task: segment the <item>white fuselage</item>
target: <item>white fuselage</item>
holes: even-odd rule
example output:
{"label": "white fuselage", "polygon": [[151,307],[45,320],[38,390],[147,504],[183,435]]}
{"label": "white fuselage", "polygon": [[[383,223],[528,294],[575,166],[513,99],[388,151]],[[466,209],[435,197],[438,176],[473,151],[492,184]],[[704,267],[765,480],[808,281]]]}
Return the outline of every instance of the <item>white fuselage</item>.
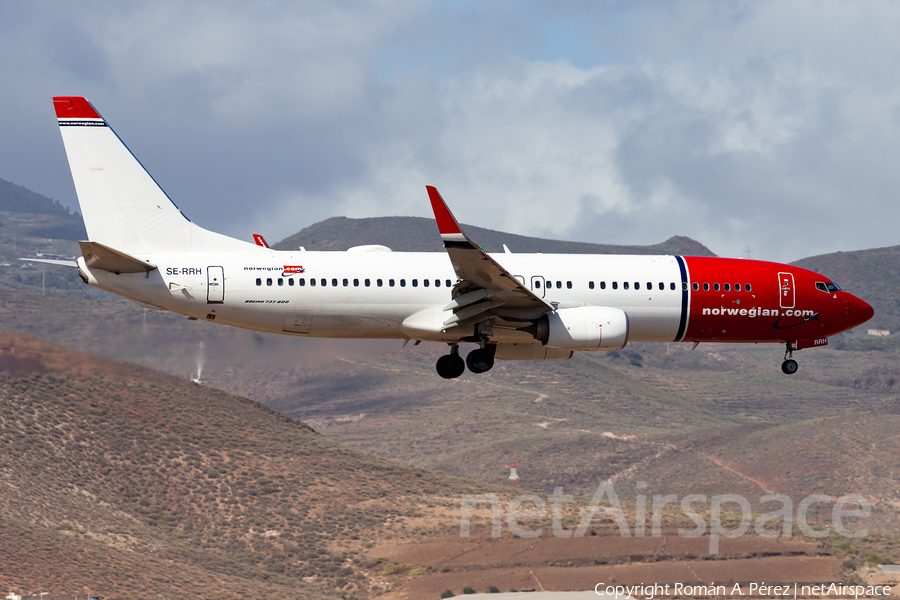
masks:
{"label": "white fuselage", "polygon": [[[453,342],[473,333],[471,327],[442,328],[440,324],[452,313],[441,309],[452,300],[451,292],[457,278],[446,253],[413,253],[380,251],[314,252],[283,252],[260,247],[250,251],[137,255],[159,267],[148,273],[116,274],[79,265],[90,284],[137,301],[193,317],[249,329],[313,337],[358,338],[405,338]],[[674,341],[682,314],[682,277],[675,256],[508,254],[490,255],[536,295],[562,308],[586,304],[619,308],[628,314],[631,341]],[[495,341],[534,341],[523,331],[495,332]],[[425,311],[427,323],[415,316]],[[521,315],[525,319],[540,316],[536,313]]]}

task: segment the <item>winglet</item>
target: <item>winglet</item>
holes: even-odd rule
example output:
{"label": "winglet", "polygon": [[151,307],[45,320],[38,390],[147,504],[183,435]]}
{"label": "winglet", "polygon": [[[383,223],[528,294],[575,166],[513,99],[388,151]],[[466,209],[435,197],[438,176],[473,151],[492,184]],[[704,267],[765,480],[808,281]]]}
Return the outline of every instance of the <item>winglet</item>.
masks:
{"label": "winglet", "polygon": [[258,246],[266,248],[270,248],[263,236],[264,235],[258,234],[253,234],[253,237],[256,244]]}
{"label": "winglet", "polygon": [[439,230],[443,241],[469,241],[462,232],[457,221],[447,206],[437,189],[433,186],[426,186]]}
{"label": "winglet", "polygon": [[83,97],[54,97],[53,100],[55,110],[58,119],[103,119],[93,107],[88,100]]}

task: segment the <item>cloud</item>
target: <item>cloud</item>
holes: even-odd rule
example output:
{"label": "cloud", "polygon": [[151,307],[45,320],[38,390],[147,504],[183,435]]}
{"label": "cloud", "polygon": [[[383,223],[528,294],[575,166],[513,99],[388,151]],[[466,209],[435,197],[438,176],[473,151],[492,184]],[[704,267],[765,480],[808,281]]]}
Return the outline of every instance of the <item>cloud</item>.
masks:
{"label": "cloud", "polygon": [[217,3],[168,0],[150,4],[91,2],[76,5],[5,4],[0,7],[0,50],[9,60],[0,65],[0,101],[19,118],[1,125],[0,176],[66,201],[73,195],[49,103],[50,94],[87,94],[187,215],[205,226],[245,238],[256,230],[275,240],[328,216],[429,215],[424,184],[438,185],[460,220],[518,233],[613,243],[655,243],[675,234],[690,235],[724,255],[741,255],[749,244],[756,257],[790,261],[813,253],[895,244],[900,84],[894,74],[900,9],[893,3],[752,2],[520,3]]}

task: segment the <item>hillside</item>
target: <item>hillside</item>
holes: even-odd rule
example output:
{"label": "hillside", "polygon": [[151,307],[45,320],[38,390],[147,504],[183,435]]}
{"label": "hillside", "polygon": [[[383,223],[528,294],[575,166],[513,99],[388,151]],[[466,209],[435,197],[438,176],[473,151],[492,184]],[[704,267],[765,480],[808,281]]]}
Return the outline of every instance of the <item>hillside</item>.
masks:
{"label": "hillside", "polygon": [[70,240],[85,239],[86,234],[81,217],[77,212],[73,214],[57,200],[56,201],[0,178],[0,213],[17,213],[27,215],[31,215],[31,219],[13,218],[19,224],[30,223],[24,230],[27,235],[38,238],[54,238]]}
{"label": "hillside", "polygon": [[[406,537],[404,519],[446,504],[461,494],[481,491],[472,484],[375,457],[324,438],[305,425],[248,400],[147,369],[65,349],[31,337],[0,332],[0,486],[0,575],[10,589],[44,589],[56,594],[93,591],[111,599],[156,594],[202,598],[251,597],[320,598],[339,596],[328,588],[370,593],[368,581],[378,574],[361,559],[364,545],[395,536]],[[428,527],[439,531],[443,525],[436,518]]]}
{"label": "hillside", "polygon": [[[443,246],[434,220],[417,217],[387,217],[352,219],[344,217],[334,217],[310,226],[272,246],[278,250],[291,250],[301,246],[309,250],[345,250],[352,246],[372,244],[385,245],[396,251],[443,251]],[[618,254],[674,254],[704,256],[715,256],[712,252],[700,243],[684,236],[675,236],[662,243],[650,246],[621,246],[543,239],[505,233],[470,225],[461,225],[467,235],[488,252],[503,252],[504,243],[515,253],[531,253],[535,252],[584,254],[593,253]]]}
{"label": "hillside", "polygon": [[[0,333],[0,486],[0,583],[15,591],[44,590],[53,595],[97,593],[108,599],[142,597],[360,599],[382,596],[387,600],[438,598],[442,590],[509,588],[584,589],[603,579],[635,584],[646,577],[665,584],[683,580],[687,572],[715,580],[735,579],[813,582],[850,577],[841,565],[855,564],[852,552],[877,547],[884,557],[891,556],[894,539],[875,535],[849,549],[795,535],[791,540],[748,536],[722,542],[719,560],[705,561],[709,537],[679,538],[676,529],[692,523],[675,509],[664,512],[662,537],[621,537],[615,527],[599,518],[585,538],[557,538],[547,533],[536,539],[490,536],[486,509],[474,512],[472,536],[459,537],[460,495],[493,492],[506,504],[514,490],[493,488],[380,458],[329,440],[302,423],[246,399],[143,368],[70,350],[21,334]],[[573,529],[583,516],[588,498],[580,498],[564,507],[562,526]],[[525,528],[550,527],[549,515],[523,521]],[[634,527],[634,504],[625,503],[630,527]],[[725,513],[725,522],[734,527],[736,515]]]}

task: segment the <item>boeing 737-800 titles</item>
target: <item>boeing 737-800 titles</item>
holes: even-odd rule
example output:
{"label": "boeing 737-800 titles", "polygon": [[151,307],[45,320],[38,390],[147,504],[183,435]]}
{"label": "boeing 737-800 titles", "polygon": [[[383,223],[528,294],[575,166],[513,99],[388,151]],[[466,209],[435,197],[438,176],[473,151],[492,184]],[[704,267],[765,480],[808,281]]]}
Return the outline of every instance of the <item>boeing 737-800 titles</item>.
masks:
{"label": "boeing 737-800 titles", "polygon": [[[78,261],[42,261],[76,267],[86,283],[136,301],[140,305],[243,328],[303,337],[386,338],[447,343],[451,351],[437,360],[436,371],[444,378],[489,371],[496,360],[553,360],[570,358],[575,351],[619,350],[630,341],[778,343],[786,345],[782,371],[796,373],[795,350],[827,345],[828,338],[871,319],[873,308],[821,275],[795,266],[751,260],[679,256],[487,254],[465,235],[436,188],[426,186],[446,253],[397,253],[384,246],[359,246],[344,252],[275,251],[258,235],[255,245],[209,231],[191,222],[167,196],[88,101],[80,97],[56,97],[54,105],[88,236]],[[458,352],[461,343],[476,344],[464,361]]]}

